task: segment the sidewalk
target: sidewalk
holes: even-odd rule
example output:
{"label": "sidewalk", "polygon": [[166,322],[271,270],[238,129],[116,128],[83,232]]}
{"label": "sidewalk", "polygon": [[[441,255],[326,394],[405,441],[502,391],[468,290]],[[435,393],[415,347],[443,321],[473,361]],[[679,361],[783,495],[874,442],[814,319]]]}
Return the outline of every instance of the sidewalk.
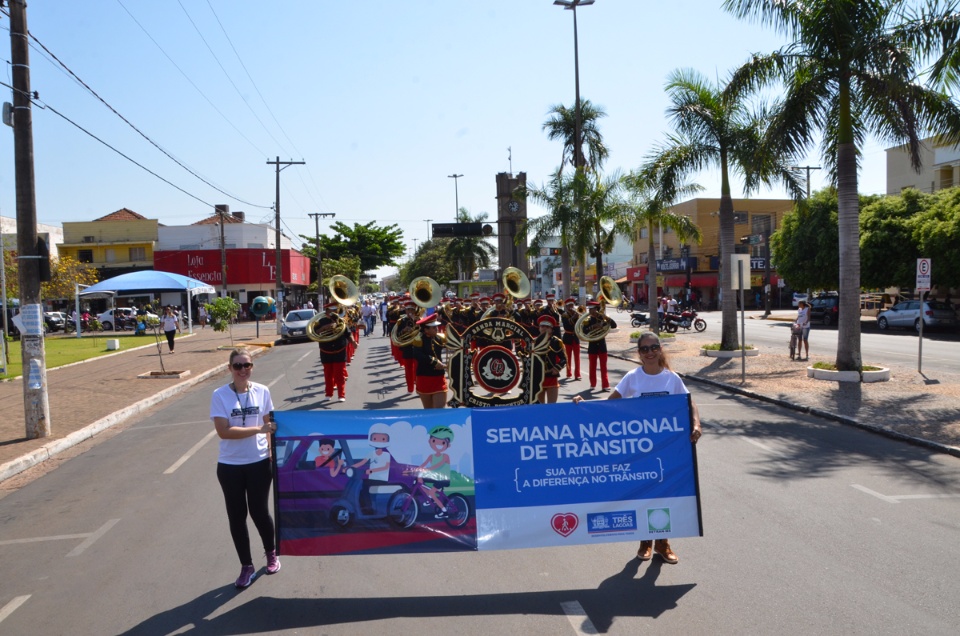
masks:
{"label": "sidewalk", "polygon": [[[960,373],[939,373],[934,377],[925,377],[906,364],[891,364],[885,360],[864,360],[868,364],[880,364],[891,369],[891,381],[874,383],[847,383],[816,380],[806,376],[806,367],[818,362],[835,362],[835,350],[819,347],[812,336],[810,362],[791,361],[788,354],[788,333],[784,323],[784,344],[773,346],[758,345],[760,356],[746,358],[746,381],[741,385],[741,358],[723,359],[701,356],[700,346],[720,341],[719,327],[712,324],[706,332],[700,333],[680,331],[665,347],[671,368],[682,375],[691,387],[697,382],[720,387],[724,389],[925,446],[960,458]],[[639,329],[621,327],[607,337],[609,354],[633,361],[637,360],[636,345],[629,342],[629,333]],[[786,323],[792,322],[797,310],[773,311],[768,320]],[[763,320],[761,311],[747,311],[747,320]],[[704,419],[709,421],[709,413],[701,413]],[[614,320],[622,316],[615,313]]]}
{"label": "sidewalk", "polygon": [[[176,338],[175,355],[168,355],[166,339],[161,336],[164,368],[168,371],[190,370],[189,375],[180,379],[138,379],[138,375],[160,370],[160,362],[155,345],[124,351],[124,335],[100,334],[101,340],[120,338],[121,351],[79,363],[47,370],[48,393],[51,427],[50,437],[26,440],[25,433],[22,378],[0,382],[0,411],[5,415],[0,421],[0,482],[154,405],[214,375],[225,372],[229,353],[217,347],[231,347],[230,333],[195,327],[195,333]],[[256,323],[242,323],[233,327],[233,341],[238,345],[272,342],[276,338],[274,323],[260,323],[260,339],[256,338]],[[254,355],[261,353],[264,347],[250,347]]]}

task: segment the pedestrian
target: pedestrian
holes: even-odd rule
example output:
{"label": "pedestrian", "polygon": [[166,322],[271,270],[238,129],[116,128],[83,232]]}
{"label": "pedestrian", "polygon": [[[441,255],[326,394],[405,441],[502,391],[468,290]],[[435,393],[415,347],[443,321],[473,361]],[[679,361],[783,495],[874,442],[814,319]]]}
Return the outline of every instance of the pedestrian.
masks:
{"label": "pedestrian", "polygon": [[379,308],[380,319],[382,326],[382,336],[389,336],[389,332],[390,326],[388,318],[388,314],[389,306],[386,300],[385,300],[380,303]]}
{"label": "pedestrian", "polygon": [[207,311],[204,305],[200,304],[198,311],[198,315],[199,321],[201,325],[201,329],[204,329],[207,321],[208,316]]}
{"label": "pedestrian", "polygon": [[281,567],[276,550],[274,524],[269,511],[268,498],[271,489],[272,471],[270,456],[270,434],[276,431],[276,426],[269,416],[274,407],[269,390],[266,386],[250,381],[253,365],[251,356],[246,350],[234,349],[228,358],[232,382],[214,391],[211,402],[210,415],[220,440],[217,475],[224,497],[231,536],[241,565],[241,572],[235,583],[236,588],[247,588],[257,575],[253,562],[247,525],[248,512],[260,535],[267,562],[266,574],[275,574]]}
{"label": "pedestrian", "polygon": [[[669,394],[689,394],[689,391],[679,376],[671,370],[658,337],[654,332],[644,332],[639,339],[637,348],[641,365],[627,373],[607,399],[633,398]],[[675,564],[680,560],[672,549],[667,539],[641,541],[636,557],[642,561],[650,560],[654,552],[662,558],[666,563]],[[691,443],[696,444],[702,434],[698,408],[691,398]],[[576,396],[573,401],[578,404],[583,401],[582,396]]]}
{"label": "pedestrian", "polygon": [[[801,348],[804,349],[805,354],[802,360],[809,361],[809,343],[808,338],[811,325],[810,320],[810,308],[805,300],[798,301],[798,315],[793,327],[798,330],[797,336],[799,340],[796,349],[796,359],[801,360],[800,355]],[[794,360],[794,349],[791,345],[791,360]]]}
{"label": "pedestrian", "polygon": [[361,318],[364,324],[364,335],[368,337],[372,335],[373,327],[374,323],[373,322],[375,311],[370,302],[371,301],[364,299],[361,310]]}
{"label": "pedestrian", "polygon": [[174,354],[174,341],[176,333],[180,332],[180,324],[175,314],[172,306],[166,306],[164,315],[161,319],[161,326],[167,339],[170,354]]}

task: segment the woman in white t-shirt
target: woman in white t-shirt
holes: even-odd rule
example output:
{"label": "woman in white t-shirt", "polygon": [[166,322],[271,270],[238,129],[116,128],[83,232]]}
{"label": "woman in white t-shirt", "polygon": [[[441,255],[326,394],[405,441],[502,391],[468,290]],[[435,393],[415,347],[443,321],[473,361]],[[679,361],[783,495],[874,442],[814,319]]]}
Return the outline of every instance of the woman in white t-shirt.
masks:
{"label": "woman in white t-shirt", "polygon": [[[615,399],[662,395],[688,394],[689,391],[679,376],[670,369],[658,336],[654,332],[643,332],[638,342],[638,349],[641,365],[627,373],[607,399]],[[655,551],[666,563],[676,564],[680,560],[670,547],[668,539],[662,539],[654,541],[642,540],[636,557],[643,561],[650,560]],[[698,408],[691,398],[692,431],[690,437],[691,443],[696,444],[702,434]],[[573,401],[578,403],[583,400],[578,395]]]}
{"label": "woman in white t-shirt", "polygon": [[223,491],[231,535],[242,567],[240,575],[235,584],[237,588],[245,588],[251,584],[256,575],[251,552],[247,523],[248,512],[260,535],[267,561],[266,574],[275,574],[281,567],[276,550],[274,526],[269,510],[268,501],[272,479],[270,460],[269,434],[277,429],[270,417],[273,406],[269,390],[266,386],[250,381],[253,365],[251,355],[243,350],[233,350],[230,355],[229,366],[233,382],[214,391],[211,402],[210,415],[221,441],[217,469],[217,477]]}
{"label": "woman in white t-shirt", "polygon": [[[798,313],[797,318],[794,324],[801,329],[800,339],[797,349],[797,359],[800,359],[800,352],[801,346],[805,352],[804,360],[809,360],[809,334],[811,325],[810,320],[810,308],[805,300],[800,300],[798,304]],[[794,359],[792,351],[791,352],[791,359]]]}
{"label": "woman in white t-shirt", "polygon": [[172,306],[166,306],[164,315],[161,318],[161,327],[167,338],[169,350],[171,354],[174,353],[174,341],[176,333],[180,331],[179,321],[176,315],[174,314]]}

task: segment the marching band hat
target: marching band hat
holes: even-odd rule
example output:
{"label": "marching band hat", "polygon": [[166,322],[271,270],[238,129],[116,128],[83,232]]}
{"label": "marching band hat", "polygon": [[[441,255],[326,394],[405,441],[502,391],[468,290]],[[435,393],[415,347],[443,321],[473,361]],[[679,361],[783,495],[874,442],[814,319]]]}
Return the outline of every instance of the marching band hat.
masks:
{"label": "marching band hat", "polygon": [[599,307],[600,303],[598,301],[592,300],[587,302],[587,306],[592,308],[593,307]]}
{"label": "marching band hat", "polygon": [[542,315],[537,321],[538,326],[548,325],[552,328],[557,328],[557,323],[556,319],[549,315]]}
{"label": "marching band hat", "polygon": [[496,293],[492,296],[493,302],[504,302],[505,298],[503,294],[501,293]]}
{"label": "marching band hat", "polygon": [[431,314],[417,321],[417,325],[424,327],[438,327],[441,323],[437,320],[435,315]]}
{"label": "marching band hat", "polygon": [[479,298],[479,302],[482,303],[490,303],[490,298],[484,296]]}
{"label": "marching band hat", "polygon": [[417,303],[412,300],[406,300],[404,303],[404,308],[414,308],[418,305],[415,304]]}
{"label": "marching band hat", "polygon": [[549,300],[555,300],[556,296],[552,293],[548,293],[546,296],[546,299]]}
{"label": "marching band hat", "polygon": [[330,301],[332,302],[329,302],[324,305],[324,309],[335,309],[339,307],[339,303],[335,301]]}
{"label": "marching band hat", "polygon": [[533,303],[535,305],[542,305],[544,301],[543,300],[538,298],[539,299],[534,300]]}
{"label": "marching band hat", "polygon": [[470,294],[471,299],[472,298],[478,298],[479,300],[480,294],[478,291],[475,291]]}
{"label": "marching band hat", "polygon": [[574,297],[569,297],[565,302],[565,304],[571,304],[576,305],[577,299]]}

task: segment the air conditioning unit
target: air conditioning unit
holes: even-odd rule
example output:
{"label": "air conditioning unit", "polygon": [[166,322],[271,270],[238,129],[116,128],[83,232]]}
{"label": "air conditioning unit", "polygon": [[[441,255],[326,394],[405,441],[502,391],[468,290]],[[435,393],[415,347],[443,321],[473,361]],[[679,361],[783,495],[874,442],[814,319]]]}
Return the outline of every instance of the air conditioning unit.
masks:
{"label": "air conditioning unit", "polygon": [[84,236],[82,242],[85,243],[94,243],[95,241],[95,237],[93,236]]}

